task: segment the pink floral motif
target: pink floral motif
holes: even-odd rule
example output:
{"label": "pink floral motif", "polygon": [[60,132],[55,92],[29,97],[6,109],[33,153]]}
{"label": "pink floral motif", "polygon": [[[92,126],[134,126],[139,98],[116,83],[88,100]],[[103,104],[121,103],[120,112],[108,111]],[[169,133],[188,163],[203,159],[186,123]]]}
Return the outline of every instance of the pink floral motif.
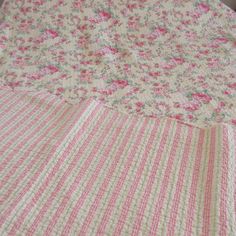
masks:
{"label": "pink floral motif", "polygon": [[203,3],[200,3],[198,4],[198,8],[201,12],[206,13],[210,10],[210,8],[208,4],[201,2]]}
{"label": "pink floral motif", "polygon": [[46,29],[48,30],[45,30],[46,35],[49,37],[54,39],[54,38],[58,37],[58,32],[54,30],[50,29]]}
{"label": "pink floral motif", "polygon": [[187,102],[182,104],[181,105],[182,109],[183,108],[187,111],[193,112],[194,111],[198,110],[200,107],[198,103],[192,102]]}
{"label": "pink floral motif", "polygon": [[117,88],[123,88],[127,86],[128,85],[128,81],[124,80],[115,80],[112,82],[112,86],[113,85]]}
{"label": "pink floral motif", "polygon": [[59,70],[56,66],[52,65],[47,65],[49,66],[44,67],[42,71],[45,73],[43,74],[53,74],[59,71]]}
{"label": "pink floral motif", "polygon": [[229,88],[236,89],[236,82],[234,83],[232,83],[228,85]]}
{"label": "pink floral motif", "polygon": [[101,11],[100,13],[99,11],[99,15],[101,19],[105,21],[110,19],[111,18],[111,14],[110,13],[105,11]]}
{"label": "pink floral motif", "polygon": [[74,0],[73,7],[75,8],[79,8],[77,9],[81,8],[82,4],[83,4],[84,0],[76,0],[75,2]]}
{"label": "pink floral motif", "polygon": [[194,93],[193,95],[192,93],[192,98],[197,101],[204,103],[209,103],[212,99],[209,95],[202,93]]}

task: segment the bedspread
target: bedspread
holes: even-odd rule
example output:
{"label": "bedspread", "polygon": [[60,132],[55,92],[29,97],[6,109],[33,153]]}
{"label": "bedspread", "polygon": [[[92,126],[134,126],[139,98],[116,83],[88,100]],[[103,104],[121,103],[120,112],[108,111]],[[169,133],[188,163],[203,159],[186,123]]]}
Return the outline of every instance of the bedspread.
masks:
{"label": "bedspread", "polygon": [[70,103],[77,103],[83,99],[91,97],[104,102],[108,106],[129,114],[137,114],[148,117],[171,117],[199,127],[206,127],[222,122],[236,125],[236,39],[236,17],[235,13],[217,0],[164,0],[66,0],[23,0],[5,0],[2,11],[1,22],[0,48],[2,52],[0,72],[2,86],[9,86],[14,89],[44,90],[65,99]]}
{"label": "bedspread", "polygon": [[102,103],[89,99],[73,106],[43,92],[31,93],[23,91],[13,92],[7,88],[0,88],[0,95],[0,162],[0,204],[0,235],[148,235],[236,235],[236,128],[222,124],[210,128],[202,129],[183,124],[173,119],[166,118],[158,119],[123,114],[105,107]]}
{"label": "bedspread", "polygon": [[217,0],[13,0],[5,0],[0,15],[0,235],[154,235],[197,235],[232,235],[236,235],[236,51],[236,14]]}

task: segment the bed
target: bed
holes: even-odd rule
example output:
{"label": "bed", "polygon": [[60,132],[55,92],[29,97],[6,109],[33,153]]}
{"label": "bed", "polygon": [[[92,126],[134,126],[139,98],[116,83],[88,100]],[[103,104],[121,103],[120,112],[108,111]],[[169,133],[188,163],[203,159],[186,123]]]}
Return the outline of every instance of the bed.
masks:
{"label": "bed", "polygon": [[0,22],[0,168],[0,235],[236,235],[236,55],[236,13],[218,0],[170,0],[166,1],[154,0],[97,0],[23,0],[5,0],[1,9]]}

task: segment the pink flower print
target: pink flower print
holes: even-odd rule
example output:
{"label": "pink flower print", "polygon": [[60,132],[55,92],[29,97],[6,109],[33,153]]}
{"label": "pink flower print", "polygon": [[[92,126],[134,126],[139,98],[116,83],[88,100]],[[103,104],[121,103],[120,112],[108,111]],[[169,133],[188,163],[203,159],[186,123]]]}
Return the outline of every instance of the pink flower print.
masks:
{"label": "pink flower print", "polygon": [[209,50],[202,50],[198,52],[203,55],[208,55],[209,54]]}
{"label": "pink flower print", "polygon": [[127,8],[131,11],[134,11],[132,10],[137,8],[137,4],[133,3],[135,4],[127,4]]}
{"label": "pink flower print", "polygon": [[31,10],[31,8],[29,7],[22,7],[21,9],[20,7],[20,11],[22,14],[26,14],[30,12]]}
{"label": "pink flower print", "polygon": [[139,101],[140,102],[136,102],[135,105],[140,108],[142,108],[144,105],[144,103]]}
{"label": "pink flower print", "polygon": [[116,91],[112,89],[103,89],[105,90],[100,89],[102,90],[97,90],[97,92],[103,95],[108,96],[106,95],[111,95]]}
{"label": "pink flower print", "polygon": [[147,40],[153,41],[159,37],[163,36],[167,33],[167,29],[163,27],[159,27],[155,28],[153,32],[147,37],[149,39]]}
{"label": "pink flower print", "polygon": [[48,38],[52,38],[53,39],[57,37],[58,37],[58,32],[54,30],[50,29],[46,29],[48,30],[45,30],[45,33]]}
{"label": "pink flower print", "polygon": [[182,58],[179,57],[175,57],[170,60],[170,61],[175,64],[178,65],[180,65],[184,63],[186,61]]}
{"label": "pink flower print", "polygon": [[228,84],[228,87],[234,89],[236,89],[236,82],[234,83]]}
{"label": "pink flower print", "polygon": [[91,23],[98,23],[102,22],[107,21],[111,18],[111,14],[109,12],[103,11],[101,11],[99,12],[97,17],[90,17],[89,20]]}
{"label": "pink flower print", "polygon": [[191,114],[188,114],[187,116],[189,120],[193,120],[194,118],[195,117]]}
{"label": "pink flower print", "polygon": [[221,101],[220,103],[219,101],[219,107],[224,107],[226,105],[225,102]]}
{"label": "pink flower print", "polygon": [[236,119],[232,119],[231,121],[233,125],[236,125]]}
{"label": "pink flower print", "polygon": [[121,89],[119,88],[124,88],[128,85],[128,81],[124,80],[115,80],[112,82],[112,86],[113,84],[116,88]]}
{"label": "pink flower print", "polygon": [[15,88],[21,85],[19,84],[22,82],[18,81],[16,82],[8,82],[7,85],[12,88]]}
{"label": "pink flower print", "polygon": [[44,0],[34,0],[34,4],[37,6],[43,5],[44,4]]}
{"label": "pink flower print", "polygon": [[135,108],[136,112],[140,113],[143,107],[144,107],[144,103],[140,102],[136,102],[135,104],[136,106],[136,110]]}
{"label": "pink flower print", "polygon": [[60,93],[64,92],[66,90],[62,87],[58,87],[60,88],[57,88],[57,91]]}
{"label": "pink flower print", "polygon": [[157,77],[160,76],[161,73],[156,71],[157,72],[149,72],[149,76],[153,77]]}
{"label": "pink flower print", "polygon": [[209,5],[208,5],[205,3],[199,3],[198,5],[198,9],[199,9],[201,13],[207,13],[210,9]]}
{"label": "pink flower print", "polygon": [[183,114],[176,114],[169,116],[174,119],[181,120],[183,120]]}
{"label": "pink flower print", "polygon": [[84,0],[76,0],[75,2],[74,0],[73,7],[78,9],[81,8],[82,4],[83,4]]}
{"label": "pink flower print", "polygon": [[135,45],[139,47],[143,47],[145,44],[145,42],[136,42]]}
{"label": "pink flower print", "polygon": [[220,38],[217,38],[213,41],[218,44],[224,43],[227,43],[229,40],[228,39],[223,37],[218,37]]}
{"label": "pink flower print", "polygon": [[82,24],[84,25],[79,25],[78,28],[82,33],[84,31],[87,30],[88,26],[87,24]]}
{"label": "pink flower print", "polygon": [[198,110],[200,106],[199,105],[198,103],[194,102],[187,102],[182,104],[181,103],[181,107],[187,111],[191,111],[192,112]]}
{"label": "pink flower print", "polygon": [[135,88],[131,88],[127,94],[126,92],[126,96],[131,96],[139,93],[140,89],[136,87]]}
{"label": "pink flower print", "polygon": [[100,23],[100,21],[101,23],[100,18],[94,17],[90,17],[89,19],[90,23]]}
{"label": "pink flower print", "polygon": [[0,38],[0,48],[4,49],[6,46],[7,41],[7,37],[3,36]]}
{"label": "pink flower print", "polygon": [[163,27],[157,27],[154,32],[157,36],[165,35],[167,33],[167,29]]}
{"label": "pink flower print", "polygon": [[232,93],[232,91],[230,90],[224,90],[223,94],[227,95],[231,95]]}
{"label": "pink flower print", "polygon": [[41,73],[40,72],[36,72],[34,73],[28,74],[26,77],[30,80],[36,81],[34,80],[39,80],[43,77],[41,77]]}
{"label": "pink flower print", "polygon": [[26,51],[28,51],[29,47],[27,47],[21,46],[17,49],[23,53]]}
{"label": "pink flower print", "polygon": [[53,74],[59,71],[59,70],[56,66],[52,65],[49,65],[43,68],[43,74],[45,75],[49,74]]}
{"label": "pink flower print", "polygon": [[108,12],[104,11],[100,11],[99,14],[101,20],[106,21],[110,19],[111,18],[111,14]]}
{"label": "pink flower print", "polygon": [[115,55],[114,54],[118,53],[118,49],[115,48],[110,46],[106,46],[100,50],[97,54],[99,56],[101,56],[109,54]]}
{"label": "pink flower print", "polygon": [[165,62],[167,63],[162,63],[161,65],[163,69],[168,70],[170,70],[176,67],[175,66],[173,63]]}
{"label": "pink flower print", "polygon": [[193,95],[192,93],[192,98],[195,100],[199,102],[205,103],[205,104],[209,103],[212,99],[210,96],[204,93],[194,93]]}

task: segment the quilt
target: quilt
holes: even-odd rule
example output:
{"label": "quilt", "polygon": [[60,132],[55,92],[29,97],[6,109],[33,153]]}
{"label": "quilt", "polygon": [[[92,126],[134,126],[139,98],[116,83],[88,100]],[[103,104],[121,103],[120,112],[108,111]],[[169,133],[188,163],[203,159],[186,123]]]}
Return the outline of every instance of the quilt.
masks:
{"label": "quilt", "polygon": [[216,236],[236,235],[236,14],[218,0],[19,0],[5,0],[0,13],[0,235],[81,235],[134,235],[167,236],[191,235]]}
{"label": "quilt", "polygon": [[1,157],[0,172],[0,204],[0,235],[152,235],[236,235],[236,128],[226,124],[203,129],[190,126],[168,118],[156,119],[124,114],[108,108],[96,101],[89,99],[75,105],[71,105],[45,93],[13,92],[8,88],[0,90],[0,153]]}

